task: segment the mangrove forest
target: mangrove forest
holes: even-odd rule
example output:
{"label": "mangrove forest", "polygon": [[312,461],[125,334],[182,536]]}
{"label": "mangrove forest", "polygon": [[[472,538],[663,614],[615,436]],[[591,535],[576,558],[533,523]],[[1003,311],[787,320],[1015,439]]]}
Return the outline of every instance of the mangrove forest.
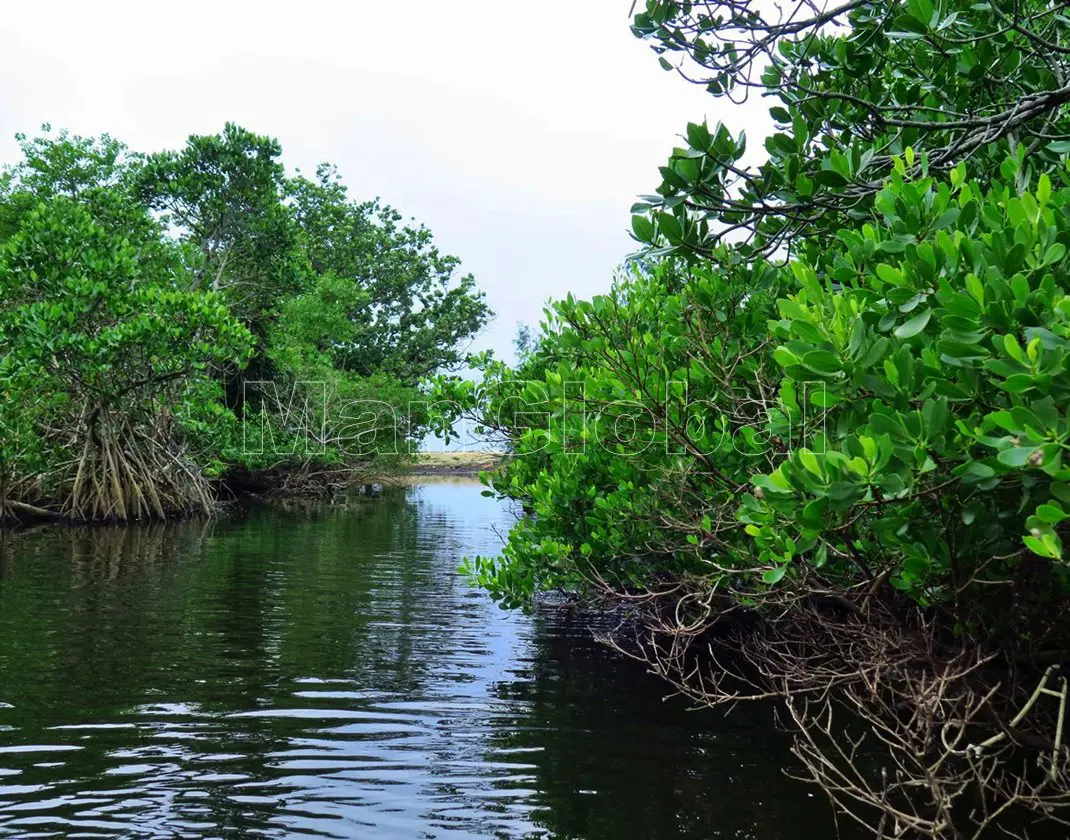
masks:
{"label": "mangrove forest", "polygon": [[[504,441],[514,457],[486,483],[523,510],[501,553],[467,559],[466,571],[506,607],[526,606],[546,591],[563,591],[628,616],[606,639],[702,708],[775,698],[794,743],[790,774],[825,792],[844,822],[875,838],[1065,837],[1070,781],[1065,723],[1070,642],[1070,256],[1070,20],[1060,3],[936,0],[762,3],[651,0],[638,4],[631,29],[651,45],[663,69],[708,90],[723,121],[689,124],[651,191],[631,209],[636,252],[605,296],[554,302],[518,368],[488,363],[481,383],[444,375],[438,384],[442,399]],[[732,129],[733,104],[764,96],[774,125],[757,164],[749,162],[746,135]]]}
{"label": "mangrove forest", "polygon": [[[601,295],[555,298],[518,330],[513,359],[472,344],[493,319],[487,295],[425,227],[378,198],[354,195],[331,163],[306,174],[286,164],[280,141],[232,123],[177,148],[134,150],[113,137],[41,128],[0,178],[0,836],[279,836],[709,840],[719,837],[969,840],[1070,837],[1070,8],[1052,0],[633,0],[628,21],[652,73],[702,92],[712,119],[685,120],[622,219],[620,264]],[[476,433],[485,451],[456,461],[485,467],[478,477],[413,475],[416,452]],[[584,50],[585,33],[562,19],[556,53]],[[757,102],[769,125],[763,137],[740,127]],[[636,96],[621,132],[650,105]],[[575,156],[600,155],[576,133]]]}

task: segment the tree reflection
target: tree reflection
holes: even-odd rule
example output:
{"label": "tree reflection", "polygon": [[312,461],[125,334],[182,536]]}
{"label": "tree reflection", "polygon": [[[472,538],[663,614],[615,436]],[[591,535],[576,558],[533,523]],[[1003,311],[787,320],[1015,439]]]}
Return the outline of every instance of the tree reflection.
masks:
{"label": "tree reflection", "polygon": [[808,797],[805,789],[784,778],[780,768],[791,763],[789,739],[776,730],[772,707],[736,708],[729,717],[706,710],[691,711],[679,698],[665,698],[665,685],[593,639],[599,619],[569,608],[543,607],[535,617],[528,661],[515,680],[499,684],[498,695],[523,712],[514,719],[497,721],[496,749],[517,752],[533,764],[539,795],[535,819],[556,837],[598,840],[639,837],[655,840],[706,840],[717,837],[783,839],[786,827],[797,837],[833,836],[832,818],[823,799]]}

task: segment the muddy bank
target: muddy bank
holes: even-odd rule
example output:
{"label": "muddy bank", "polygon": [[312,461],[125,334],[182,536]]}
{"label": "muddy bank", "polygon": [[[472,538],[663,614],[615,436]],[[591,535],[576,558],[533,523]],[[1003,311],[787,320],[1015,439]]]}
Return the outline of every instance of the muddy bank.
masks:
{"label": "muddy bank", "polygon": [[424,475],[476,475],[481,472],[495,469],[502,463],[505,457],[504,453],[474,451],[476,452],[438,452],[420,453],[414,462],[403,470],[403,474],[419,476]]}

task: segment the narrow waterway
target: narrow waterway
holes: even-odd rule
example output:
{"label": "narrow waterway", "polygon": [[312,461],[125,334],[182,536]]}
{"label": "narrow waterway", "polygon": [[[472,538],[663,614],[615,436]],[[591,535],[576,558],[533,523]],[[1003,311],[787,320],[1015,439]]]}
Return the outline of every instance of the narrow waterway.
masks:
{"label": "narrow waterway", "polygon": [[512,515],[471,480],[452,480],[399,489],[345,504],[257,508],[228,519],[138,528],[44,529],[0,536],[0,836],[271,837],[421,838],[540,837],[640,840],[827,837],[834,831],[827,803],[780,772],[791,756],[768,708],[739,708],[727,717],[664,699],[665,685],[591,640],[589,617],[549,606],[530,616],[502,612],[455,572],[462,555],[496,553]]}

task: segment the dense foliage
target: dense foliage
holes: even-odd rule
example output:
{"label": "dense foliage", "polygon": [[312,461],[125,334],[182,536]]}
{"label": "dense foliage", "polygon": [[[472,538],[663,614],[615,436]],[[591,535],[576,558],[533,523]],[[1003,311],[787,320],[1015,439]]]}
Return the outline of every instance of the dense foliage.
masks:
{"label": "dense foliage", "polygon": [[[705,702],[730,702],[738,695],[719,688],[708,644],[724,614],[746,608],[763,629],[740,650],[761,675],[759,693],[832,698],[828,688],[839,684],[898,764],[869,779],[826,728],[827,749],[800,742],[814,776],[847,811],[885,815],[864,823],[879,836],[972,836],[995,826],[1018,804],[1041,811],[1068,801],[1055,726],[1024,743],[1048,745],[1052,774],[1037,788],[1000,769],[959,763],[940,715],[987,718],[984,740],[1023,703],[1017,664],[1042,650],[1066,649],[1070,515],[1070,232],[1069,21],[1055,5],[1037,2],[848,2],[838,6],[650,0],[634,20],[634,33],[653,42],[664,66],[733,101],[757,90],[775,100],[766,160],[745,168],[746,139],[721,125],[692,124],[662,172],[661,186],[633,208],[633,236],[645,248],[604,297],[552,304],[535,350],[514,370],[490,362],[482,383],[439,380],[445,415],[469,414],[503,437],[515,457],[487,481],[493,492],[520,502],[522,512],[501,557],[469,559],[468,570],[507,606],[528,605],[539,592],[557,588],[643,606],[651,632],[638,655],[680,689]],[[980,686],[971,675],[1000,646],[1011,674]],[[792,708],[806,738],[833,718]],[[994,808],[966,816],[957,810],[967,790]],[[837,606],[806,626],[814,637],[799,636],[801,617]],[[862,630],[832,631],[843,610]],[[899,729],[903,709],[914,709],[912,730]],[[917,784],[926,784],[933,801],[918,805]]]}
{"label": "dense foliage", "polygon": [[[549,425],[531,426],[517,442],[521,452],[536,451],[536,458],[517,458],[497,483],[502,490],[529,489],[536,514],[514,536],[513,548],[537,568],[554,554],[543,540],[551,535],[562,554],[629,558],[629,567],[663,572],[664,562],[634,565],[638,545],[658,556],[695,554],[695,572],[710,553],[731,573],[748,569],[773,584],[803,564],[840,578],[884,575],[922,601],[954,600],[961,585],[1009,576],[1027,556],[1063,559],[1059,527],[1067,517],[1067,356],[1070,303],[1061,279],[1066,273],[1067,190],[1042,175],[1036,192],[1011,193],[1006,186],[893,179],[880,197],[887,214],[824,255],[841,279],[799,260],[786,269],[758,262],[727,275],[694,268],[678,290],[667,267],[623,283],[611,297],[556,306],[554,331],[541,350],[557,362],[543,373],[544,392],[529,383],[525,398],[536,404],[541,393],[566,394]],[[620,417],[634,419],[623,436],[606,431]],[[1052,585],[1062,593],[1065,573],[1054,565]],[[532,591],[506,590],[520,600]],[[897,235],[913,240],[904,250]]]}
{"label": "dense foliage", "polygon": [[229,124],[219,136],[193,136],[181,151],[136,155],[108,136],[96,139],[49,133],[21,141],[24,159],[0,175],[0,424],[0,517],[31,514],[91,519],[158,517],[207,507],[216,495],[210,480],[246,481],[267,472],[259,481],[353,467],[377,456],[402,458],[426,419],[408,405],[420,401],[423,376],[463,362],[463,343],[479,330],[490,314],[471,277],[455,278],[458,260],[438,253],[426,228],[406,226],[397,212],[377,202],[354,203],[331,167],[322,167],[317,181],[286,177],[277,142]]}
{"label": "dense foliage", "polygon": [[[634,235],[654,249],[618,281],[608,296],[553,305],[538,348],[516,372],[493,364],[482,386],[442,379],[442,395],[504,433],[518,456],[492,486],[527,505],[504,559],[479,564],[480,577],[512,605],[549,586],[582,587],[595,571],[634,585],[671,571],[758,578],[769,586],[809,569],[845,580],[883,576],[922,603],[957,601],[966,583],[1010,576],[1028,558],[1062,561],[1069,473],[1062,461],[1068,438],[1067,200],[1066,124],[1054,55],[1069,25],[1045,5],[1009,11],[990,4],[850,3],[807,20],[805,3],[784,23],[762,21],[757,5],[650,1],[634,23],[638,35],[655,40],[658,52],[682,51],[709,74],[704,81],[717,96],[758,86],[781,101],[770,113],[789,130],[770,137],[768,161],[751,172],[736,166],[745,144],[724,127],[692,124],[663,174],[658,194],[636,208]],[[1005,97],[1042,103],[1009,120],[989,116]],[[1065,592],[1063,566],[1047,563],[1047,595]],[[974,127],[985,128],[985,144],[962,140]],[[1008,22],[995,36],[988,32],[992,14]]]}
{"label": "dense foliage", "polygon": [[701,85],[718,98],[736,102],[758,92],[773,99],[770,115],[778,128],[765,140],[766,161],[752,170],[741,165],[747,139],[719,125],[710,130],[697,124],[688,128],[686,142],[661,171],[663,179],[655,195],[646,197],[655,212],[635,221],[639,238],[650,243],[658,233],[666,244],[711,257],[719,243],[745,236],[752,247],[765,251],[781,246],[793,249],[864,222],[898,155],[913,148],[916,166],[945,176],[961,162],[970,161],[975,174],[988,177],[1021,145],[1034,167],[1053,166],[1070,147],[1064,106],[1070,99],[1065,73],[1067,23],[1060,5],[1031,0],[1024,2],[941,0],[853,0],[829,6],[801,2],[779,6],[756,1],[651,0],[634,20],[634,33],[652,43],[664,66]]}
{"label": "dense foliage", "polygon": [[[530,515],[515,528],[503,559],[480,561],[481,580],[516,605],[545,587],[585,585],[592,567],[626,586],[646,584],[670,571],[710,575],[734,586],[768,584],[812,571],[841,583],[884,576],[922,603],[961,603],[967,588],[1010,579],[1028,558],[1063,559],[1061,531],[1070,503],[1067,469],[1070,303],[1065,287],[1070,189],[1042,173],[1032,191],[966,180],[963,166],[947,182],[895,172],[877,198],[872,220],[857,231],[844,230],[829,247],[781,266],[759,259],[729,267],[659,265],[622,279],[609,296],[556,304],[538,353],[517,373],[503,371],[485,383],[492,423],[511,432],[517,456],[492,482],[496,490],[527,501]],[[1061,565],[1045,565],[1043,598],[1064,595],[1068,581]],[[461,403],[478,398],[474,386],[457,383],[451,396]]]}

